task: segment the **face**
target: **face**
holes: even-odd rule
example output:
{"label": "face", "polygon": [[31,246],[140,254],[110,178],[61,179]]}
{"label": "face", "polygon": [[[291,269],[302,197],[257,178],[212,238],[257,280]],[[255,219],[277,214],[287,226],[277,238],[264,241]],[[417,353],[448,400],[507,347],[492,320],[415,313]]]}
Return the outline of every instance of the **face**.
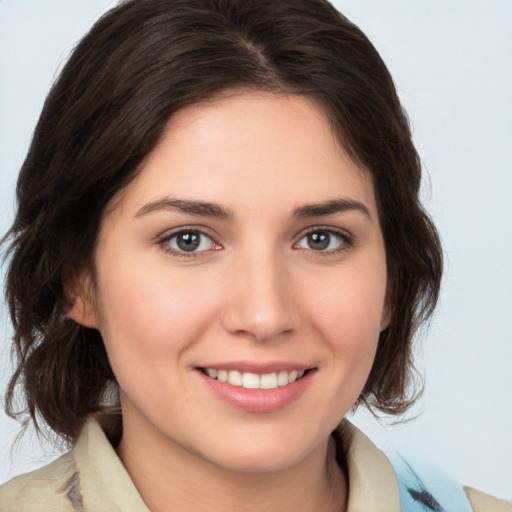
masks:
{"label": "face", "polygon": [[137,178],[115,199],[114,208],[102,224],[95,257],[96,273],[93,298],[76,299],[70,316],[100,331],[120,388],[125,432],[136,432],[224,468],[242,471],[268,471],[292,466],[320,447],[359,396],[371,368],[380,331],[385,327],[386,259],[372,182],[368,172],[357,166],[337,143],[323,111],[312,101],[302,96],[279,96],[268,93],[242,92],[182,110],[172,119],[161,142],[149,156]]}

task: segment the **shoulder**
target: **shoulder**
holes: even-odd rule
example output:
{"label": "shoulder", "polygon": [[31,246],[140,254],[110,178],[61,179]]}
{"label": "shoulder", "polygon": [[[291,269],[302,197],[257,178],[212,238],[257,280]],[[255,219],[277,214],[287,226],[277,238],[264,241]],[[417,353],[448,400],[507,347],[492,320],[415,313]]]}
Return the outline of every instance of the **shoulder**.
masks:
{"label": "shoulder", "polygon": [[12,479],[0,487],[0,512],[65,512],[73,510],[73,504],[68,495],[73,489],[73,479],[76,472],[75,462],[70,452],[51,463],[35,471],[21,475]]}
{"label": "shoulder", "polygon": [[467,487],[464,489],[474,511],[475,512],[512,512],[512,504],[472,488]]}

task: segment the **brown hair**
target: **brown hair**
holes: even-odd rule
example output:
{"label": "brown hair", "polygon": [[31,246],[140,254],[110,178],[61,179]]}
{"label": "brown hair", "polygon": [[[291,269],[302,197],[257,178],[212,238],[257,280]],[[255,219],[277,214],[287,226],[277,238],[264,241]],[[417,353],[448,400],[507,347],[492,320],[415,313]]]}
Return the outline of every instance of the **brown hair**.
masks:
{"label": "brown hair", "polygon": [[[401,414],[412,402],[410,383],[412,374],[411,343],[415,330],[433,311],[438,297],[442,264],[440,245],[436,230],[418,201],[421,165],[412,142],[410,130],[390,75],[376,50],[362,32],[324,0],[128,0],[104,15],[75,49],[48,96],[19,176],[17,188],[18,211],[13,225],[4,240],[10,240],[6,295],[13,324],[17,366],[7,391],[6,412],[13,416],[44,420],[52,430],[69,441],[75,438],[87,415],[105,410],[105,392],[114,379],[99,331],[81,326],[67,318],[63,280],[87,266],[92,269],[94,248],[105,207],[111,198],[134,178],[143,160],[158,142],[170,117],[183,107],[208,98],[228,88],[239,87],[307,95],[322,104],[342,144],[357,162],[366,167],[373,177],[386,249],[388,265],[390,326],[381,333],[374,365],[358,402],[388,413]],[[18,385],[24,402],[21,412],[15,410]]]}

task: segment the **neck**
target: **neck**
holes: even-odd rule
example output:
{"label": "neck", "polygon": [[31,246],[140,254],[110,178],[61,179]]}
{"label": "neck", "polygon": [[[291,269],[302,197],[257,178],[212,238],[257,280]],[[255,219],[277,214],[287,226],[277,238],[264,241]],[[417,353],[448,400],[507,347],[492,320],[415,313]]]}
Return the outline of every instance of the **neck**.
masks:
{"label": "neck", "polygon": [[347,495],[347,481],[337,462],[334,440],[328,439],[295,465],[278,471],[264,472],[239,472],[220,467],[181,447],[152,435],[141,440],[139,435],[136,440],[129,429],[125,430],[117,451],[143,500],[152,512],[163,512],[171,510],[187,510],[217,512],[240,510],[248,512],[262,512],[266,511],[295,512],[299,510],[314,510],[320,512],[346,511]]}

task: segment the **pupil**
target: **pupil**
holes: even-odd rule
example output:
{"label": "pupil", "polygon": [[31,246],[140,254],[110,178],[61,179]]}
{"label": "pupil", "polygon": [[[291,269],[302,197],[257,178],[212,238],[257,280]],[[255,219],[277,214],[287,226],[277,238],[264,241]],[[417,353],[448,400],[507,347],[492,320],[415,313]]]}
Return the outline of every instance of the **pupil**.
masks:
{"label": "pupil", "polygon": [[308,244],[311,249],[317,250],[321,250],[326,249],[329,245],[330,241],[330,237],[329,233],[312,233],[308,235]]}
{"label": "pupil", "polygon": [[197,233],[189,232],[190,233],[185,233],[178,235],[177,240],[177,244],[180,249],[184,251],[190,252],[196,250],[200,243],[200,237]]}

